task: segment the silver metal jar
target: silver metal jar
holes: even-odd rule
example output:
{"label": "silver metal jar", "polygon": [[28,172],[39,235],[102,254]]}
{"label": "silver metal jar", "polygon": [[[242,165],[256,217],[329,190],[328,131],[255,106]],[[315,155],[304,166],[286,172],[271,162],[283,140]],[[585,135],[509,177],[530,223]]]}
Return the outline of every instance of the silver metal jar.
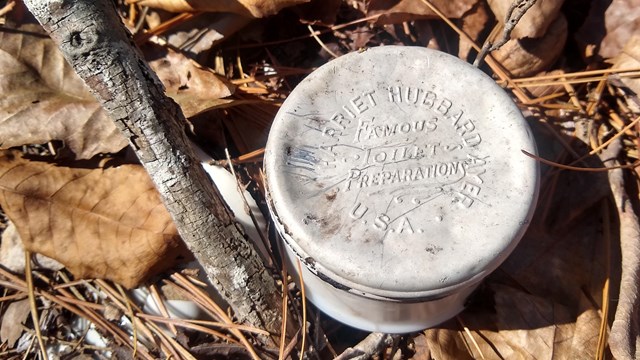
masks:
{"label": "silver metal jar", "polygon": [[[433,326],[454,316],[463,309],[465,300],[483,278],[500,265],[515,247],[530,221],[537,197],[538,169],[536,161],[522,154],[521,150],[537,153],[530,129],[509,96],[484,73],[452,56],[426,48],[385,46],[343,56],[320,67],[299,84],[283,104],[272,126],[264,159],[269,207],[297,277],[302,276],[308,298],[325,313],[349,325],[366,330],[394,333],[410,332]],[[297,272],[296,261],[302,262],[302,275]]]}

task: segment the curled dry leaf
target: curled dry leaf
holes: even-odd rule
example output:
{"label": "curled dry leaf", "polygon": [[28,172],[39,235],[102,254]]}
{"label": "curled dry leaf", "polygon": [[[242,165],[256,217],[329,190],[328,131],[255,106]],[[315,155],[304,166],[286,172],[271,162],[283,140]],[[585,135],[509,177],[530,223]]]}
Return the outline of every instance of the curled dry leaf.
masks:
{"label": "curled dry leaf", "polygon": [[[518,22],[511,34],[511,39],[532,38],[544,37],[548,29],[557,17],[565,0],[539,0],[533,5]],[[496,18],[499,22],[503,23],[509,8],[514,2],[514,0],[488,0],[488,3]]]}
{"label": "curled dry leaf", "polygon": [[52,40],[41,34],[40,28],[34,25],[27,25],[16,31],[0,30],[0,110],[0,147],[5,148],[27,144],[39,144],[54,140],[62,140],[69,149],[80,159],[87,159],[98,153],[112,153],[117,152],[126,146],[127,142],[80,79],[67,63]]}
{"label": "curled dry leaf", "polygon": [[[206,52],[216,45],[229,38],[250,23],[251,19],[237,14],[229,13],[204,13],[169,29],[165,35],[168,44],[182,52],[186,52],[195,57],[201,54],[204,61],[208,55]],[[154,27],[150,23],[149,27]]]}
{"label": "curled dry leaf", "polygon": [[575,36],[577,41],[584,49],[584,56],[590,57],[596,54],[604,58],[611,58],[616,56],[634,34],[638,34],[640,30],[640,0],[595,0],[591,2],[589,14],[584,23]]}
{"label": "curled dry leaf", "polygon": [[[367,15],[383,14],[378,18],[377,22],[381,24],[402,23],[402,22],[428,18],[435,19],[439,18],[436,14],[432,12],[428,5],[425,5],[424,0],[371,0],[368,9]],[[459,18],[465,13],[471,9],[478,0],[459,0],[455,1],[445,0],[429,0],[436,8],[445,14],[449,18]]]}
{"label": "curled dry leaf", "polygon": [[[472,39],[477,43],[483,42],[480,38],[482,33],[486,31],[487,25],[491,17],[489,7],[483,2],[479,2],[463,15],[460,21],[461,23],[461,29]],[[467,41],[460,41],[458,52],[458,57],[464,60],[471,61],[473,59],[469,59],[469,55],[474,52],[472,45]]]}
{"label": "curled dry leaf", "polygon": [[[627,69],[640,68],[640,35],[637,34],[632,36],[619,54],[613,60],[614,62],[613,69]],[[623,78],[620,80],[637,95],[640,95],[640,79],[636,78]]]}
{"label": "curled dry leaf", "polygon": [[249,17],[260,18],[276,14],[283,8],[303,3],[309,2],[311,0],[224,0],[220,1],[200,0],[142,0],[138,1],[134,0],[129,2],[136,3],[142,6],[147,6],[177,13],[184,12],[229,12],[238,14]]}
{"label": "curled dry leaf", "polygon": [[189,254],[179,237],[171,219],[145,170],[140,165],[124,165],[106,168],[71,168],[41,161],[26,160],[19,153],[6,151],[0,158],[0,205],[7,215],[15,224],[28,251],[44,254],[61,262],[78,278],[108,278],[130,288],[152,275],[172,267],[188,258]]}
{"label": "curled dry leaf", "polygon": [[190,117],[222,104],[227,104],[230,100],[220,99],[233,94],[235,87],[209,69],[203,67],[180,53],[154,45],[144,48],[147,58],[151,58],[149,64],[156,73],[164,85],[167,94],[175,100],[181,107],[185,116]]}
{"label": "curled dry leaf", "polygon": [[13,348],[16,343],[24,331],[24,325],[30,313],[30,306],[28,298],[22,300],[14,301],[9,304],[3,314],[0,329],[0,341],[7,344],[8,348]]}
{"label": "curled dry leaf", "polygon": [[533,38],[513,39],[509,41],[498,50],[492,52],[494,58],[502,64],[515,77],[529,76],[545,70],[558,58],[564,48],[567,37],[567,22],[564,15],[560,14],[550,26],[544,37],[538,38]]}

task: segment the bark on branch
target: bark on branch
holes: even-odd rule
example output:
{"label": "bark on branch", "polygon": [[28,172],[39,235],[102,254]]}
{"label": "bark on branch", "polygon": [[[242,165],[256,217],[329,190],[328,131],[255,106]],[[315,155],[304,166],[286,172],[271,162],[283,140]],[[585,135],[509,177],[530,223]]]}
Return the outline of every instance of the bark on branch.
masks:
{"label": "bark on branch", "polygon": [[111,1],[74,0],[26,0],[27,6],[55,41],[69,62],[109,113],[119,128],[128,139],[153,180],[174,220],[182,238],[203,266],[213,284],[231,306],[240,320],[274,333],[279,332],[281,319],[280,300],[275,283],[256,252],[240,231],[204,172],[188,143],[184,129],[185,119],[177,104],[165,96],[163,86],[141,56],[123,25]]}
{"label": "bark on branch", "polygon": [[[625,178],[623,169],[616,169],[608,172],[610,186],[618,214],[620,225],[620,245],[622,257],[620,287],[617,306],[615,312],[615,317],[610,329],[609,342],[610,349],[615,359],[624,360],[640,359],[640,351],[640,227],[637,215],[634,210],[633,201],[629,197],[625,188]],[[622,150],[623,142],[619,139],[604,150],[601,156],[605,165],[609,167],[620,165],[617,159]]]}

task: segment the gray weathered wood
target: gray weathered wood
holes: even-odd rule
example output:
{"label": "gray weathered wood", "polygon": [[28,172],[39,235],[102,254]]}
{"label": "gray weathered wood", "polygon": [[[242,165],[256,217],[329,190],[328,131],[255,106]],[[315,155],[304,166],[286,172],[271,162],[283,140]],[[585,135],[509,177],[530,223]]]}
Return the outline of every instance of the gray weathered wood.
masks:
{"label": "gray weathered wood", "polygon": [[[624,360],[640,359],[640,285],[639,281],[640,277],[640,227],[638,218],[633,207],[633,202],[630,198],[625,187],[625,175],[623,169],[615,169],[608,172],[609,181],[613,198],[617,209],[620,228],[620,247],[622,259],[618,300],[614,319],[612,324],[608,341],[611,352],[615,359]],[[623,143],[621,139],[617,139],[604,150],[600,156],[606,166],[611,167],[620,166],[618,158],[623,148]]]}
{"label": "gray weathered wood", "polygon": [[109,113],[119,128],[128,139],[156,185],[183,239],[207,272],[208,277],[233,309],[240,320],[275,333],[280,330],[281,319],[280,300],[275,283],[256,252],[240,231],[189,146],[184,129],[186,122],[177,104],[165,96],[162,85],[143,59],[123,25],[111,1],[26,0],[25,3],[55,41],[69,62]]}

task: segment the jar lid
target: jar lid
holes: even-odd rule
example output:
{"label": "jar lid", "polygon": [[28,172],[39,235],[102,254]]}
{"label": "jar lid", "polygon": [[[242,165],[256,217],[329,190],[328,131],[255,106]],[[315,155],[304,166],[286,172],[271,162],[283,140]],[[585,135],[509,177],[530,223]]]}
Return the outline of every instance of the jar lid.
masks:
{"label": "jar lid", "polygon": [[342,56],[320,67],[299,84],[282,105],[272,125],[264,159],[269,204],[275,223],[288,246],[315,275],[337,287],[369,297],[401,300],[440,297],[479,281],[503,261],[519,241],[532,215],[538,188],[538,166],[536,161],[524,155],[521,150],[537,153],[531,131],[510,97],[489,77],[474,67],[448,54],[419,47],[384,46]]}

